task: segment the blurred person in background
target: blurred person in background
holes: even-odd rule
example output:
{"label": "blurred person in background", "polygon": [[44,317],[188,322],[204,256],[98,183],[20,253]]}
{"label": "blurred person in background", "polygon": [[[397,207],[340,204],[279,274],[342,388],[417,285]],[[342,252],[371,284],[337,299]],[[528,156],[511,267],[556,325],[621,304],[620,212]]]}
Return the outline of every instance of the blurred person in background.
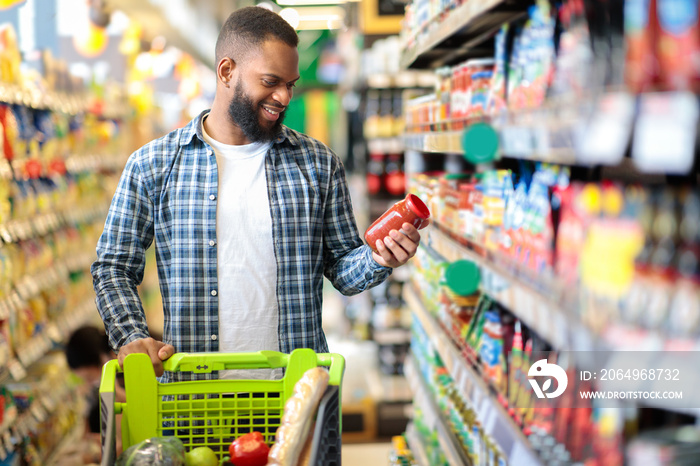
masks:
{"label": "blurred person in background", "polygon": [[[162,363],[175,352],[240,352],[270,350],[288,353],[297,348],[310,348],[320,353],[329,352],[321,321],[322,288],[324,275],[344,295],[354,295],[386,280],[393,268],[403,265],[415,254],[421,235],[408,222],[378,243],[378,255],[364,244],[357,229],[342,162],[326,145],[281,124],[299,77],[298,33],[278,14],[259,7],[246,7],[232,13],[222,28],[215,47],[217,86],[213,105],[185,126],[147,144],[130,156],[111,204],[92,269],[98,308],[120,363],[130,353],[148,353],[158,376],[164,373]],[[164,341],[150,339],[137,286],[143,279],[146,249],[154,244],[164,313]],[[214,376],[165,373],[162,381]],[[257,377],[260,371],[249,371],[245,378]],[[266,373],[262,378],[274,378],[278,375]]]}

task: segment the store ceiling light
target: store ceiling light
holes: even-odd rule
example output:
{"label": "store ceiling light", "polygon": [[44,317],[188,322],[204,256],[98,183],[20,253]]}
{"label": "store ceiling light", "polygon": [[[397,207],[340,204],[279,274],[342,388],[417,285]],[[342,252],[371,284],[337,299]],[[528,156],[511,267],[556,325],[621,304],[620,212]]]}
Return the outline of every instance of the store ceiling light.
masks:
{"label": "store ceiling light", "polygon": [[342,7],[334,6],[325,6],[321,7],[284,8],[279,14],[297,30],[340,29],[344,23],[345,11]]}
{"label": "store ceiling light", "polygon": [[352,2],[358,2],[362,0],[277,0],[277,4],[281,6],[299,6],[322,5],[337,5]]}

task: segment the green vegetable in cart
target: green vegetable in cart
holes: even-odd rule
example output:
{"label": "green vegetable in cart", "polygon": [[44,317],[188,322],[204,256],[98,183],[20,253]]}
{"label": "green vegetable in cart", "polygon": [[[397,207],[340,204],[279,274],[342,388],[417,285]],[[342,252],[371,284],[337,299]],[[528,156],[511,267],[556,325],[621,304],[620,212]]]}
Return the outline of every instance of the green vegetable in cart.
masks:
{"label": "green vegetable in cart", "polygon": [[185,454],[185,462],[186,466],[219,466],[219,459],[211,448],[205,446],[201,446],[193,449]]}
{"label": "green vegetable in cart", "polygon": [[265,466],[268,461],[269,448],[260,432],[255,431],[245,434],[233,441],[229,447],[230,461],[235,466]]}
{"label": "green vegetable in cart", "polygon": [[178,438],[174,437],[154,437],[143,441],[137,444],[132,446],[122,453],[116,462],[116,466],[150,466],[154,465],[163,466],[186,466],[184,446]]}

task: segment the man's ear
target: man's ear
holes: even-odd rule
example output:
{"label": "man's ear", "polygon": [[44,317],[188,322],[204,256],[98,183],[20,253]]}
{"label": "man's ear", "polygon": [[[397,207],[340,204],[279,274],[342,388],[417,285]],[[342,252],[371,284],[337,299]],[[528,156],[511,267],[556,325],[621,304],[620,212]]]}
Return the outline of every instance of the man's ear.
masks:
{"label": "man's ear", "polygon": [[223,86],[228,88],[233,78],[233,73],[235,69],[236,65],[235,61],[229,57],[223,57],[219,62],[217,66],[217,79]]}

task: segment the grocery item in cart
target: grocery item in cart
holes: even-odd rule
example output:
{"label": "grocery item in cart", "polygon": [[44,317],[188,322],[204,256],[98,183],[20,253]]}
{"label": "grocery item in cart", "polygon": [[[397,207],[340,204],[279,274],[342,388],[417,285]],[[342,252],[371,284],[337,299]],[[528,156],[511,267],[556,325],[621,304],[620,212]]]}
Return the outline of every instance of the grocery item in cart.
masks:
{"label": "grocery item in cart", "polygon": [[122,453],[116,463],[116,466],[143,466],[156,464],[163,466],[185,466],[185,450],[181,441],[175,437],[154,437],[143,441],[132,446]]}
{"label": "grocery item in cart", "polygon": [[312,416],[315,411],[328,384],[329,377],[328,372],[321,368],[317,367],[307,371],[294,387],[294,394],[286,402],[281,424],[276,433],[276,441],[269,454],[268,466],[292,466],[296,465],[305,446],[305,440],[309,431]]}
{"label": "grocery item in cart", "polygon": [[207,373],[222,370],[286,368],[284,378],[277,380],[201,380],[171,383],[159,383],[148,355],[135,353],[126,357],[123,364],[126,390],[126,403],[115,401],[115,382],[119,366],[115,359],[104,365],[100,391],[102,450],[102,466],[113,465],[116,457],[116,414],[122,414],[122,445],[127,448],[153,437],[173,436],[181,440],[187,451],[204,446],[212,449],[220,461],[225,459],[233,441],[250,432],[260,432],[267,444],[272,445],[284,414],[286,401],[294,396],[296,384],[308,370],[321,366],[328,367],[326,390],[321,389],[322,395],[312,433],[311,464],[326,464],[340,461],[341,446],[340,429],[340,404],[339,389],[344,371],[345,359],[337,354],[318,354],[309,349],[298,349],[289,354],[267,351],[252,353],[177,353],[164,362],[165,371]]}

